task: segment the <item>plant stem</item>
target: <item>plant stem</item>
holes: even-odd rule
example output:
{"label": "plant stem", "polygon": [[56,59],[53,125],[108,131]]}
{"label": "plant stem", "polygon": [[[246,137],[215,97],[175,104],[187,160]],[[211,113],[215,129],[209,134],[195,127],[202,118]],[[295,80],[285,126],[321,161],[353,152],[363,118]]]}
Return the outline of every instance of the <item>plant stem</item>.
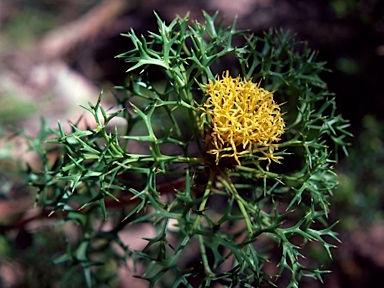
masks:
{"label": "plant stem", "polygon": [[228,175],[223,171],[221,171],[221,176],[223,177],[224,183],[223,183],[226,187],[232,194],[237,202],[237,203],[245,221],[247,228],[248,231],[250,235],[253,235],[254,231],[244,204],[244,200],[238,193],[236,189]]}
{"label": "plant stem", "polygon": [[[206,274],[206,275],[211,277],[215,275],[212,271],[209,265],[207,257],[204,243],[202,235],[198,234],[197,236],[199,243],[200,250],[201,252],[202,260]],[[205,190],[202,201],[199,207],[199,211],[204,211],[206,203],[207,203],[208,197],[211,192],[211,188],[215,177],[215,173],[211,170],[210,172],[210,176],[206,187]],[[194,226],[194,231],[196,231],[200,229],[200,225],[201,215],[197,214],[194,223],[193,228]]]}

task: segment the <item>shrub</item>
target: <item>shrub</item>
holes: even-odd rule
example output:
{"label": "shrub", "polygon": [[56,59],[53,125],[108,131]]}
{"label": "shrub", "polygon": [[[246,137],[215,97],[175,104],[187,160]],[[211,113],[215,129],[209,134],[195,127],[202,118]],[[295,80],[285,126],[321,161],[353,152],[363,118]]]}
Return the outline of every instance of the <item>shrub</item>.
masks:
{"label": "shrub", "polygon": [[[116,106],[109,112],[100,104],[102,93],[95,105],[84,107],[96,120],[85,130],[72,123],[72,130],[66,133],[60,124],[58,130],[42,132],[37,147],[43,170],[28,170],[29,183],[37,189],[37,203],[57,216],[58,223],[70,222],[77,225],[78,240],[67,243],[67,248],[54,262],[82,268],[88,287],[111,281],[116,269],[129,259],[144,269],[142,273],[137,270],[136,277],[146,279],[151,286],[178,287],[210,287],[216,283],[229,287],[254,287],[275,283],[282,274],[288,280],[287,287],[297,287],[303,277],[322,279],[323,270],[312,260],[307,258],[310,245],[320,244],[331,258],[331,250],[338,239],[327,219],[330,197],[337,183],[333,167],[340,146],[346,153],[347,121],[337,114],[334,97],[320,77],[326,63],[316,62],[316,54],[304,43],[281,31],[270,31],[259,37],[236,29],[236,23],[226,28],[216,21],[217,14],[211,16],[204,13],[205,23],[189,22],[188,17],[177,17],[167,26],[156,13],[159,30],[140,37],[133,31],[123,35],[132,42],[133,49],[118,56],[130,64],[128,84],[116,88]],[[146,246],[140,250],[133,250],[121,237],[121,231],[132,231],[145,223],[154,229],[156,236],[145,238]],[[110,122],[119,117],[125,124],[114,125]]]}

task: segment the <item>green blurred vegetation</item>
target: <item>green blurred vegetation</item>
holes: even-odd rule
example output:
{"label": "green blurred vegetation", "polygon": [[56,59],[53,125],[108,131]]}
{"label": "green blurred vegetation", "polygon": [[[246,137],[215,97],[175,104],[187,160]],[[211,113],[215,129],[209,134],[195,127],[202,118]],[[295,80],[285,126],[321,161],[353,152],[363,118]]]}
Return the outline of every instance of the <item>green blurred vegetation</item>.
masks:
{"label": "green blurred vegetation", "polygon": [[371,115],[366,115],[362,120],[364,130],[356,138],[354,148],[350,150],[350,155],[339,167],[339,187],[333,198],[335,214],[341,221],[341,227],[350,231],[360,226],[380,222],[384,220],[384,195],[383,191],[384,185],[384,151],[383,147],[384,133],[384,124]]}

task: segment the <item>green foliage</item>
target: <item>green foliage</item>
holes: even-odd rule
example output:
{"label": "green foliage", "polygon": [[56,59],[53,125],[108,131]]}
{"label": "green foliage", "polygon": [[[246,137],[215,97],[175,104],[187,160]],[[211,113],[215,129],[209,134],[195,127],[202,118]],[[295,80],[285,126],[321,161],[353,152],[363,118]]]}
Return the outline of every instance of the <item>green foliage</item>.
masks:
{"label": "green foliage", "polygon": [[334,198],[332,200],[332,204],[337,212],[337,217],[341,217],[342,221],[341,224],[345,230],[353,230],[363,225],[364,226],[370,223],[382,221],[384,215],[382,209],[384,200],[382,190],[384,184],[384,180],[382,176],[384,172],[383,162],[384,158],[383,144],[384,134],[383,124],[371,115],[367,115],[362,119],[363,131],[356,140],[355,149],[351,151],[350,156],[340,165],[339,178],[340,184]]}
{"label": "green foliage", "polygon": [[[302,277],[322,278],[323,271],[314,263],[305,259],[307,246],[312,242],[321,244],[330,257],[338,237],[326,220],[329,209],[329,198],[337,183],[333,167],[338,146],[345,150],[348,123],[335,111],[335,100],[318,74],[325,70],[324,63],[316,62],[316,53],[286,33],[270,31],[261,38],[236,29],[236,25],[225,27],[215,22],[216,14],[212,16],[205,13],[205,23],[188,22],[188,17],[175,19],[167,26],[156,14],[159,32],[150,32],[148,37],[138,37],[134,31],[124,35],[132,41],[133,49],[118,56],[130,63],[130,78],[126,86],[116,87],[116,106],[109,112],[100,104],[101,94],[97,103],[84,108],[93,115],[96,122],[84,130],[74,123],[69,134],[59,125],[59,130],[42,132],[38,140],[40,145],[34,145],[43,163],[42,171],[29,171],[29,183],[37,189],[37,202],[66,222],[78,224],[80,236],[77,243],[68,243],[67,249],[54,263],[83,268],[85,282],[89,287],[110,281],[110,273],[100,274],[93,267],[121,266],[128,258],[145,267],[145,272],[136,276],[148,280],[151,286],[178,287],[209,287],[217,282],[227,287],[258,287],[265,283],[274,284],[282,274],[288,277],[288,287],[297,287]],[[285,103],[282,107],[287,125],[284,139],[279,143],[277,155],[283,156],[282,164],[272,163],[268,171],[255,155],[247,154],[240,157],[241,165],[233,166],[216,165],[206,156],[200,121],[202,104],[205,100],[204,85],[224,71],[260,82],[269,91],[276,90],[275,96]],[[140,252],[130,249],[120,236],[120,231],[132,231],[145,222],[156,230],[155,237],[146,238],[147,244]],[[123,119],[124,124],[117,126],[109,123],[115,119]],[[161,79],[153,79],[153,74],[161,75]],[[56,154],[54,162],[47,155]],[[48,138],[50,145],[41,144]],[[117,245],[124,253],[118,252]]]}
{"label": "green foliage", "polygon": [[342,18],[348,16],[348,14],[355,12],[358,10],[359,6],[363,4],[355,0],[349,0],[345,1],[337,0],[332,0],[328,2],[330,7],[331,8],[338,18]]}

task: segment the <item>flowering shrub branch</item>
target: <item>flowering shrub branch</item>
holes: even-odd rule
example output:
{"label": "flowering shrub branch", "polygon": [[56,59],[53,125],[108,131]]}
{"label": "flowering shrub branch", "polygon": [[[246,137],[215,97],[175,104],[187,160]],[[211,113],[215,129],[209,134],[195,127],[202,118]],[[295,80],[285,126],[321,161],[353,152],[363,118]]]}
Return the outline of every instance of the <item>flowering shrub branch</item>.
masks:
{"label": "flowering shrub branch", "polygon": [[[30,184],[37,189],[37,203],[63,218],[63,222],[76,223],[80,228],[80,237],[76,243],[70,243],[55,262],[82,268],[86,284],[90,287],[99,283],[109,283],[107,278],[100,278],[112,263],[118,266],[128,258],[145,270],[136,276],[145,280],[153,287],[160,285],[167,287],[207,287],[218,284],[228,287],[257,287],[266,283],[279,285],[279,281],[288,277],[289,287],[297,287],[303,277],[322,279],[323,270],[317,268],[316,259],[308,260],[308,248],[314,243],[320,244],[331,257],[331,250],[337,242],[336,234],[327,222],[329,207],[328,200],[338,181],[333,170],[338,146],[346,150],[349,124],[336,111],[335,100],[318,74],[326,70],[306,44],[297,41],[287,33],[270,31],[259,37],[236,30],[235,23],[227,28],[216,23],[217,14],[210,16],[204,12],[205,23],[189,22],[188,17],[175,19],[167,25],[156,15],[159,31],[149,33],[148,37],[138,37],[134,31],[123,35],[131,40],[133,49],[118,56],[129,63],[129,80],[125,86],[116,87],[116,113],[105,111],[100,102],[85,108],[94,116],[96,128],[80,129],[74,124],[69,134],[62,129],[41,135],[55,135],[56,161],[52,162],[47,150],[39,150],[44,170],[28,172]],[[130,231],[145,223],[154,228],[155,236],[145,238],[147,245],[141,251],[131,250],[120,236],[120,231]],[[125,125],[111,129],[111,120],[117,117],[124,119]],[[95,225],[106,218],[113,226]],[[162,77],[154,82],[150,75],[154,72]],[[238,61],[227,66],[227,58]],[[123,255],[116,250],[117,245],[124,251]]]}

